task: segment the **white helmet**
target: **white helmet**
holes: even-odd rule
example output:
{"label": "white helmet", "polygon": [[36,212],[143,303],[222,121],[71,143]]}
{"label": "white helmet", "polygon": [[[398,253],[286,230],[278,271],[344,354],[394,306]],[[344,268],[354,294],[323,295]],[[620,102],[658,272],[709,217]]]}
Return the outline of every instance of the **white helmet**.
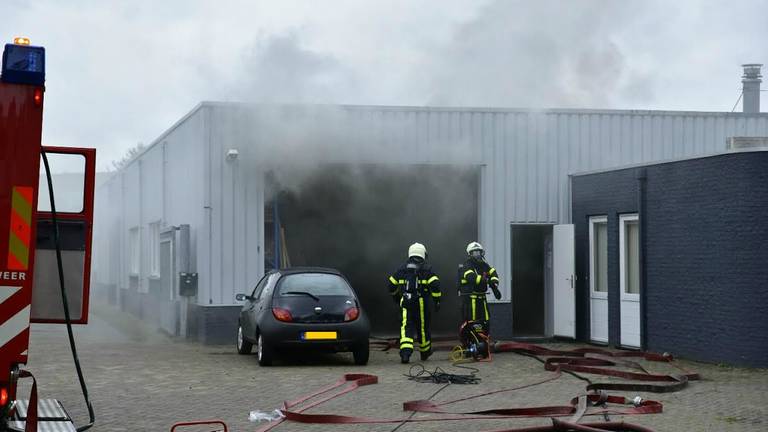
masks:
{"label": "white helmet", "polygon": [[419,257],[423,260],[426,260],[426,252],[427,254],[426,248],[423,244],[419,243],[415,243],[409,246],[408,253],[408,258],[415,257]]}
{"label": "white helmet", "polygon": [[479,250],[484,256],[484,249],[482,245],[478,242],[472,242],[467,245],[466,249],[467,255],[471,255],[473,251],[477,251]]}

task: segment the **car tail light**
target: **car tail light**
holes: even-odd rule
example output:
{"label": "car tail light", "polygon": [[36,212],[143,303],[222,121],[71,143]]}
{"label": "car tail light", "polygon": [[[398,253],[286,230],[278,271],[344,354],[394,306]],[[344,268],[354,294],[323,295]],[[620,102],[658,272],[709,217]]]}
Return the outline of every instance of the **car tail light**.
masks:
{"label": "car tail light", "polygon": [[291,314],[288,310],[281,308],[277,307],[273,307],[272,310],[274,316],[277,320],[285,322],[292,322],[292,318]]}
{"label": "car tail light", "polygon": [[346,310],[344,318],[344,321],[352,321],[358,318],[359,314],[359,310],[357,307],[353,307]]}

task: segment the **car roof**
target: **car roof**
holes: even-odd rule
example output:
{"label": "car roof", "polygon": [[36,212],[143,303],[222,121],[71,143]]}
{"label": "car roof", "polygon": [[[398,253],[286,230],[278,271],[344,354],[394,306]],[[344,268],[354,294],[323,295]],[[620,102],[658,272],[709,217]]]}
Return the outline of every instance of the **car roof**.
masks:
{"label": "car roof", "polygon": [[276,270],[273,270],[269,273],[280,273],[281,275],[285,275],[303,273],[322,273],[333,274],[343,276],[341,272],[335,269],[331,268],[322,267],[302,266],[294,267]]}

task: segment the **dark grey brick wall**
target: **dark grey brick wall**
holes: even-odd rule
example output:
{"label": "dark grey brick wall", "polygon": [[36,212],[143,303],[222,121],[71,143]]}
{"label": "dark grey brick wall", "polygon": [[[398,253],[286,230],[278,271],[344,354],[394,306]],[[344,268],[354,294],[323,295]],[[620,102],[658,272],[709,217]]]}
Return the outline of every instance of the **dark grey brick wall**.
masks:
{"label": "dark grey brick wall", "polygon": [[513,337],[512,320],[512,303],[488,303],[490,318],[491,334],[492,338],[496,340],[510,339]]}
{"label": "dark grey brick wall", "polygon": [[115,306],[119,303],[117,297],[118,289],[117,284],[106,284],[95,282],[91,282],[90,289],[90,300],[96,302]]}
{"label": "dark grey brick wall", "polygon": [[236,340],[237,324],[239,313],[242,306],[196,306],[194,314],[196,321],[196,326],[197,340],[205,344],[235,344]]}
{"label": "dark grey brick wall", "polygon": [[[646,227],[645,349],[658,352],[667,351],[690,359],[750,366],[768,367],[768,152],[728,154],[646,167],[646,213],[641,215]],[[573,177],[573,220],[576,225],[577,269],[579,275],[577,316],[580,340],[588,340],[589,318],[587,281],[588,267],[588,228],[586,216],[590,214],[609,214],[609,283],[612,297],[609,320],[611,344],[618,343],[618,213],[636,212],[638,191],[637,168]]]}
{"label": "dark grey brick wall", "polygon": [[144,317],[142,313],[139,294],[134,288],[130,288],[121,290],[120,294],[121,298],[121,309],[139,318],[143,318]]}
{"label": "dark grey brick wall", "polygon": [[117,284],[109,284],[111,285],[107,285],[105,289],[107,294],[106,293],[107,303],[114,306],[118,304],[118,292],[119,288]]}

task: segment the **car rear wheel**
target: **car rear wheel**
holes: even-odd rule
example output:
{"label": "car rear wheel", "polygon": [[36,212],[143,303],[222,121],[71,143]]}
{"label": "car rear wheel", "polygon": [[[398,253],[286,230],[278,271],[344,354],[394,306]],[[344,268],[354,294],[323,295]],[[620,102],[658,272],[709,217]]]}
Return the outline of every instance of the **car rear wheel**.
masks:
{"label": "car rear wheel", "polygon": [[358,345],[353,351],[353,357],[355,365],[367,365],[369,358],[369,345],[366,340],[366,343]]}
{"label": "car rear wheel", "polygon": [[265,344],[264,340],[261,334],[259,334],[257,340],[257,351],[258,361],[260,366],[269,366],[272,364],[273,356],[273,352],[272,348]]}
{"label": "car rear wheel", "polygon": [[247,341],[244,337],[243,332],[242,326],[238,325],[237,342],[237,349],[238,353],[243,355],[250,354],[252,350],[252,343]]}

